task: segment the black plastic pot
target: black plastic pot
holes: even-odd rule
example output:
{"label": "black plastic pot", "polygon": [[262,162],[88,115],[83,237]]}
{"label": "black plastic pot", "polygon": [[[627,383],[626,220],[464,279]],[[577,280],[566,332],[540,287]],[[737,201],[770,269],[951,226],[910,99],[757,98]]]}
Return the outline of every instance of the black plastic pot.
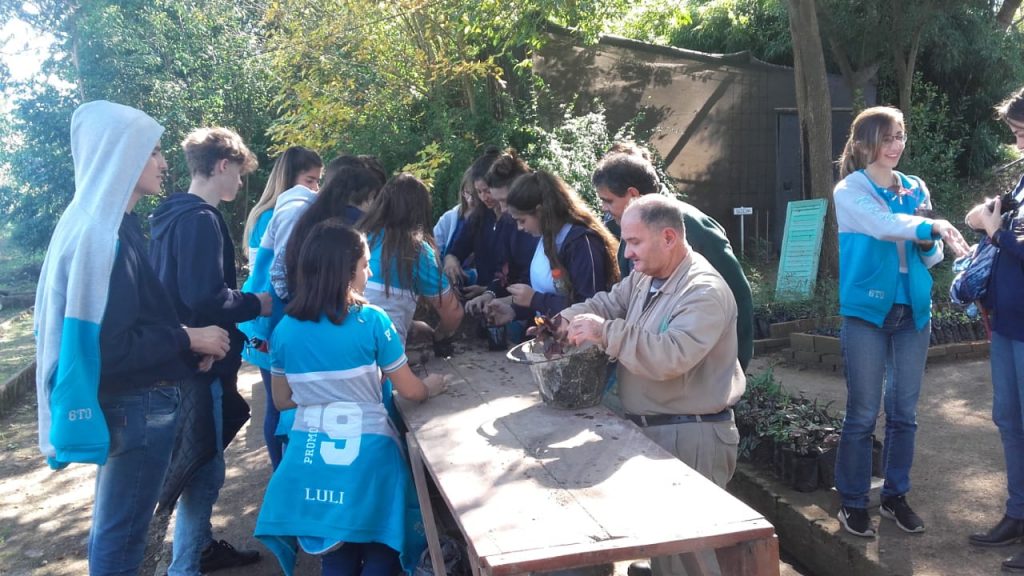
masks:
{"label": "black plastic pot", "polygon": [[830,448],[817,457],[818,461],[818,483],[820,488],[829,489],[835,485],[835,464],[837,452],[837,448]]}
{"label": "black plastic pot", "polygon": [[761,437],[759,444],[751,451],[750,458],[751,462],[755,464],[767,466],[772,464],[774,457],[774,440],[770,437]]}
{"label": "black plastic pot", "polygon": [[761,317],[755,317],[755,338],[760,339],[770,338],[770,323],[767,318]]}
{"label": "black plastic pot", "polygon": [[776,443],[774,447],[773,472],[778,479],[787,482],[792,482],[793,461],[795,457],[795,452],[788,446]]}
{"label": "black plastic pot", "polygon": [[792,461],[791,484],[794,489],[801,492],[812,492],[818,489],[819,481],[819,458],[814,455],[795,455]]}

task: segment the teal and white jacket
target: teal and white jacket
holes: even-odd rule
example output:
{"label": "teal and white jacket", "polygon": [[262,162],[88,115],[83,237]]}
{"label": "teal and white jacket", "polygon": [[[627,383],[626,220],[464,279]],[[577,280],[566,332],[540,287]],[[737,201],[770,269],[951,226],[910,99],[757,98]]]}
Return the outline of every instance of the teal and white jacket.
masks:
{"label": "teal and white jacket", "polygon": [[[251,343],[252,338],[268,342],[273,331],[279,321],[283,318],[285,303],[288,299],[285,263],[285,253],[291,233],[300,218],[316,198],[316,193],[300,184],[282,193],[277,201],[272,215],[260,240],[259,246],[250,264],[250,275],[242,287],[245,292],[269,292],[272,299],[272,312],[270,316],[262,316],[237,325]],[[269,355],[264,354],[246,353],[246,359],[264,369],[270,369]]]}
{"label": "teal and white jacket", "polygon": [[[75,176],[75,195],[61,217],[50,240],[37,287],[34,314],[39,447],[51,467],[57,469],[73,462],[104,464],[109,451],[109,433],[98,400],[101,375],[100,336],[111,290],[111,277],[119,247],[119,231],[130,196],[164,130],[154,119],[136,109],[105,101],[86,102],[75,111],[71,121],[71,145]],[[117,301],[111,315],[126,304]]]}
{"label": "teal and white jacket", "polygon": [[[840,313],[845,316],[857,317],[881,327],[887,314],[896,301],[901,274],[907,274],[910,302],[916,327],[922,330],[930,319],[932,277],[928,269],[943,259],[942,242],[932,236],[933,219],[917,214],[918,210],[931,210],[931,202],[927,187],[919,178],[896,172],[903,190],[899,193],[876,186],[861,169],[849,175],[837,184],[833,192],[838,226],[840,282]],[[923,251],[917,241],[934,241],[933,247]]]}
{"label": "teal and white jacket", "polygon": [[392,321],[382,309],[372,305],[353,306],[340,326],[323,317],[317,322],[299,320],[287,315],[276,327],[271,340],[272,374],[286,377],[297,409],[282,411],[282,424],[290,411],[292,419],[283,458],[268,484],[255,528],[255,536],[274,553],[286,575],[293,575],[298,548],[312,554],[324,554],[344,543],[382,543],[397,551],[405,574],[411,574],[426,545],[423,522],[403,444],[385,408],[380,377],[407,365],[404,346]]}

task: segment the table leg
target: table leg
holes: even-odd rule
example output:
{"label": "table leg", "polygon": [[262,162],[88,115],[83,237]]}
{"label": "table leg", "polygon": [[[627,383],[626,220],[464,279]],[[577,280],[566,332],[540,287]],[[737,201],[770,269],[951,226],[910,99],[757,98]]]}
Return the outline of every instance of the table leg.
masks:
{"label": "table leg", "polygon": [[717,549],[716,552],[723,575],[766,576],[779,576],[780,571],[778,543],[777,536],[768,537],[740,543],[730,547]]}
{"label": "table leg", "polygon": [[407,443],[411,467],[416,491],[420,506],[428,548],[431,558],[435,576],[447,576],[436,523],[431,504],[424,473],[424,465],[422,460],[420,448],[415,438],[411,433],[407,433]]}
{"label": "table leg", "polygon": [[481,571],[480,562],[475,550],[471,544],[467,544],[467,549],[469,557],[469,563],[472,575],[473,576],[481,576]]}

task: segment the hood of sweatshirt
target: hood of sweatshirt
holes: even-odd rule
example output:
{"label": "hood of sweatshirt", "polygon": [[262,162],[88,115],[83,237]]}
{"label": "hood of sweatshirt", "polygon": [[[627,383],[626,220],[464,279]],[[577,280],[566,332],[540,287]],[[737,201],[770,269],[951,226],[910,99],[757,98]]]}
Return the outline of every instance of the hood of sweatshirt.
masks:
{"label": "hood of sweatshirt", "polygon": [[110,278],[117,250],[118,234],[129,198],[163,132],[163,127],[146,114],[136,109],[106,101],[94,101],[82,105],[74,112],[71,122],[71,147],[75,172],[75,194],[55,228],[39,278],[34,317],[37,345],[37,383],[39,440],[40,448],[52,467],[59,468],[70,462],[88,462],[102,464],[106,460],[109,438],[97,397],[100,374],[99,330],[107,305]]}
{"label": "hood of sweatshirt", "polygon": [[149,217],[151,236],[154,242],[163,242],[174,233],[174,228],[184,215],[195,214],[206,212],[219,216],[218,210],[197,195],[186,193],[176,193],[169,196],[163,201],[158,206]]}
{"label": "hood of sweatshirt", "polygon": [[283,211],[289,208],[293,208],[298,204],[309,203],[316,199],[317,193],[306,187],[301,185],[297,185],[283,192],[282,192],[275,204],[275,212],[279,211]]}

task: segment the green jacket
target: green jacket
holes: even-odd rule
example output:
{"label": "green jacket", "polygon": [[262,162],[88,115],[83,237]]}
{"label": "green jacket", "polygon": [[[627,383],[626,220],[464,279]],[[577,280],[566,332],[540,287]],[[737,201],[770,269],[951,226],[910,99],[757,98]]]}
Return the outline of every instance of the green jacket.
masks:
{"label": "green jacket", "polygon": [[[751,289],[723,228],[718,222],[694,206],[681,201],[687,242],[694,250],[702,255],[718,272],[730,287],[737,305],[738,360],[745,371],[753,354],[753,307]],[[632,269],[631,261],[624,257],[625,244],[620,242],[618,259],[621,276],[625,278]],[[621,238],[621,232],[615,221],[609,221],[609,228],[617,237]]]}

